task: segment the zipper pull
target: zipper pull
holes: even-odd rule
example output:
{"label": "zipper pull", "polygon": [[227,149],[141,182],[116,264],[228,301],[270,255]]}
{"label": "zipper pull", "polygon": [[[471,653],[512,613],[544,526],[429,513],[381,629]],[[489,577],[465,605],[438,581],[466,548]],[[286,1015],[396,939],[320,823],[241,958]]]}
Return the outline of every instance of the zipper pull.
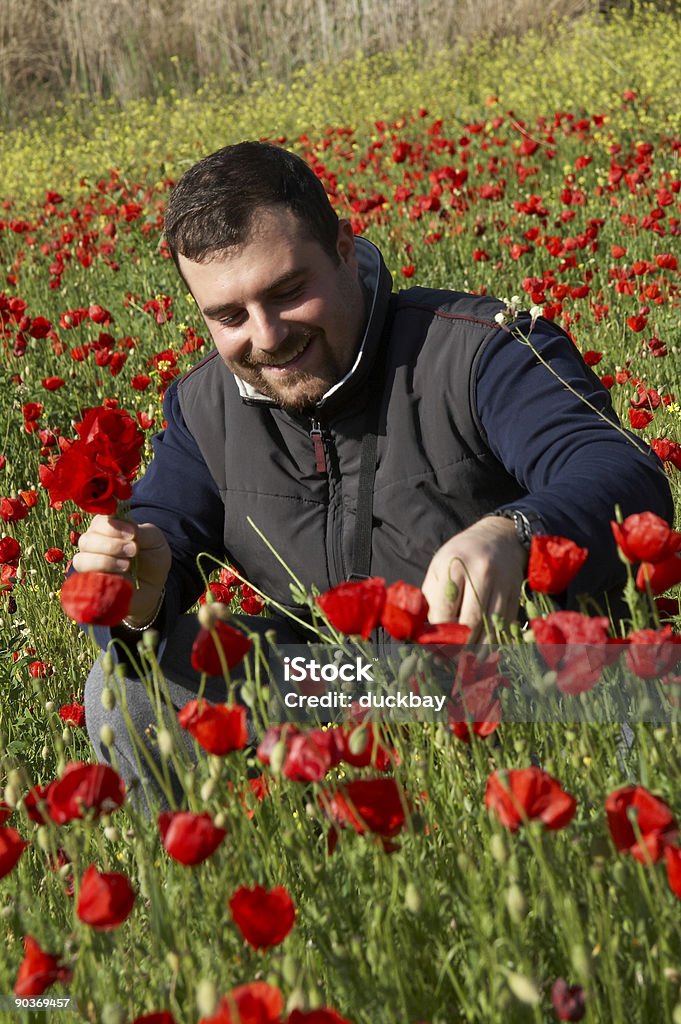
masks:
{"label": "zipper pull", "polygon": [[318,421],[313,419],[311,422],[310,437],[313,444],[315,456],[315,467],[318,472],[327,474],[327,467],[325,447],[321,427]]}

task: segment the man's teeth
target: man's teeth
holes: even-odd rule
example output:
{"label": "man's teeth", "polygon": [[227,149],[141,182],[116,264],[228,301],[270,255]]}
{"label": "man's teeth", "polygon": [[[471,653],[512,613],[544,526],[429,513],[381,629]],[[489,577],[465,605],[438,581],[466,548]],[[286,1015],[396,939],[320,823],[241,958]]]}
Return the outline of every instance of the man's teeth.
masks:
{"label": "man's teeth", "polygon": [[300,344],[294,353],[289,358],[282,362],[278,363],[270,363],[266,365],[277,367],[281,367],[286,365],[291,362],[301,354],[307,347],[311,340],[311,337],[306,337]]}

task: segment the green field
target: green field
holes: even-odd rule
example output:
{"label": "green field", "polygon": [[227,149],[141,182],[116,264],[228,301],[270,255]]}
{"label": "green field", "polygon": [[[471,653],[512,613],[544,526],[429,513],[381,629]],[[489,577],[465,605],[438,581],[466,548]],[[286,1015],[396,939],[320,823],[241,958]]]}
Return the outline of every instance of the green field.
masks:
{"label": "green field", "polygon": [[[29,818],[26,795],[61,775],[67,762],[93,761],[85,730],[73,722],[95,646],[63,613],[58,598],[68,561],[87,518],[70,502],[51,504],[38,476],[87,408],[107,403],[129,410],[148,439],[162,427],[161,397],[168,382],[209,350],[202,323],[162,244],[162,216],[171,185],[196,158],[242,138],[266,138],[285,144],[314,165],[338,212],[382,249],[397,288],[418,284],[516,296],[566,328],[608,388],[622,423],[659,452],[678,505],[681,477],[680,280],[681,195],[680,20],[638,7],[633,19],[575,21],[548,38],[530,37],[426,59],[418,49],[299,72],[289,88],[265,78],[245,89],[208,82],[194,97],[78,106],[0,136],[0,380],[4,397],[0,417],[0,682],[0,773],[8,815],[0,827],[0,996],[13,992],[27,934],[60,959],[73,980],[53,978],[45,999],[70,999],[76,1014],[52,1007],[46,1019],[127,1024],[147,1012],[167,1010],[178,1024],[204,1021],[383,1024],[509,1024],[558,1020],[551,989],[560,978],[583,988],[587,1023],[681,1023],[681,871],[676,862],[676,820],[681,814],[677,724],[640,724],[626,755],[619,724],[507,724],[467,744],[441,723],[385,727],[386,773],[380,773],[366,726],[346,741],[345,758],[327,763],[300,782],[291,777],[282,740],[267,767],[250,752],[202,756],[196,768],[182,763],[187,805],[227,831],[212,857],[188,867],[163,851],[158,828],[129,806],[63,823]],[[484,805],[490,773],[541,765],[577,803],[574,817],[560,829],[540,817],[513,830]],[[283,941],[259,950],[244,940],[227,903],[239,886],[285,886],[296,907],[295,923]],[[136,894],[131,916],[110,931],[93,928],[75,914],[86,868],[125,874]],[[353,781],[381,778],[380,803],[395,800],[393,824],[372,829],[330,810],[329,799]],[[607,796],[627,785],[655,794],[637,818],[628,851],[613,844],[605,808]],[[672,645],[654,601],[630,585],[631,620],[611,625],[615,636],[650,627]],[[249,1010],[226,994],[255,981],[269,984],[269,1004]],[[607,685],[637,685],[629,664],[613,669]],[[159,726],[169,761],[181,761],[176,740]],[[15,865],[12,858],[10,828],[29,843]],[[233,609],[250,595],[236,586]],[[545,689],[556,679],[546,672],[536,683]],[[667,623],[679,630],[678,602]],[[669,678],[670,718],[677,691]]]}

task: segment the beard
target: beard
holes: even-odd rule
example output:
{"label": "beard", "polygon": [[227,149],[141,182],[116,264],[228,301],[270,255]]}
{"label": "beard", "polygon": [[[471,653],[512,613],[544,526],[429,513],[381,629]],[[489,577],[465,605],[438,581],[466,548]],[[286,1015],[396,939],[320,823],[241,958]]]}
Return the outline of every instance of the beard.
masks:
{"label": "beard", "polygon": [[[287,340],[286,346],[271,357],[261,352],[256,360],[250,352],[238,361],[225,361],[229,370],[264,396],[274,402],[287,412],[301,413],[310,411],[323,396],[344,374],[344,369],[336,355],[329,347],[325,335],[312,330],[304,330]],[[318,354],[323,365],[319,373],[292,369],[279,379],[275,374],[268,374],[264,367],[282,365],[292,359],[303,342],[317,336]]]}

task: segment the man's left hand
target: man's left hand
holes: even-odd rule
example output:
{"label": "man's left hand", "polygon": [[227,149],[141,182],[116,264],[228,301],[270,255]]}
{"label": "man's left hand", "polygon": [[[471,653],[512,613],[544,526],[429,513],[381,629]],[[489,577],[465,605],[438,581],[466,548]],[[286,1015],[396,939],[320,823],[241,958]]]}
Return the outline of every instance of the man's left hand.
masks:
{"label": "man's left hand", "polygon": [[499,516],[491,516],[480,520],[445,543],[433,556],[422,585],[422,590],[429,604],[429,620],[432,624],[456,621],[469,626],[472,631],[471,640],[480,639],[484,616],[490,623],[492,615],[498,615],[507,623],[515,621],[518,616],[521,586],[527,570],[528,553],[517,538],[513,521]]}

